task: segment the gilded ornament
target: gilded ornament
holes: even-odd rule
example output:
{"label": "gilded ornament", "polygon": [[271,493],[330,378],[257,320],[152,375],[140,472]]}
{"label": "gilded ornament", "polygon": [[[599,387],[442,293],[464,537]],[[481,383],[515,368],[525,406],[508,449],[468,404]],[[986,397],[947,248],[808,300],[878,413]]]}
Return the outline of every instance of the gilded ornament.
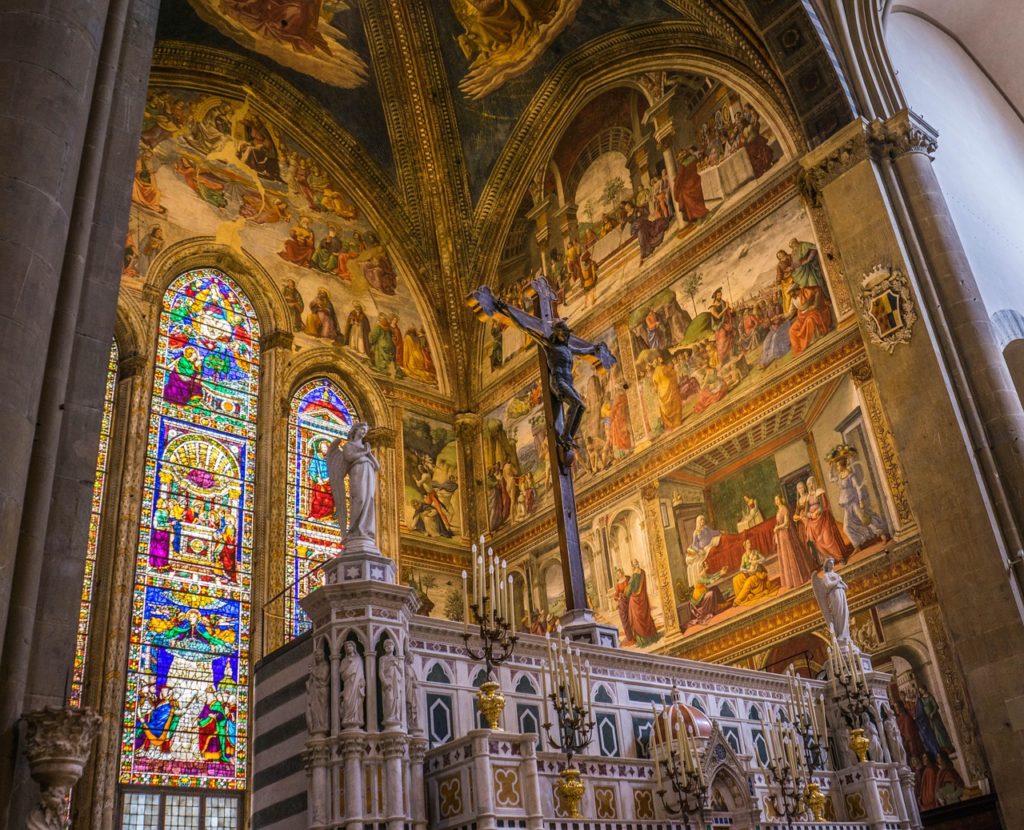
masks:
{"label": "gilded ornament", "polygon": [[582,818],[580,808],[585,790],[585,785],[581,779],[579,770],[574,768],[567,768],[560,773],[556,786],[556,791],[566,816],[573,819]]}
{"label": "gilded ornament", "polygon": [[878,265],[863,277],[859,299],[862,313],[869,326],[869,338],[871,342],[885,349],[892,355],[896,345],[909,342],[917,316],[908,278],[900,269]]}
{"label": "gilded ornament", "polygon": [[861,728],[850,729],[849,748],[856,754],[858,761],[862,763],[868,760],[868,750],[870,743],[869,739],[865,736],[865,730]]}
{"label": "gilded ornament", "polygon": [[500,730],[499,721],[505,706],[505,698],[500,689],[499,684],[493,681],[487,681],[480,686],[477,696],[480,711],[488,722],[491,730]]}

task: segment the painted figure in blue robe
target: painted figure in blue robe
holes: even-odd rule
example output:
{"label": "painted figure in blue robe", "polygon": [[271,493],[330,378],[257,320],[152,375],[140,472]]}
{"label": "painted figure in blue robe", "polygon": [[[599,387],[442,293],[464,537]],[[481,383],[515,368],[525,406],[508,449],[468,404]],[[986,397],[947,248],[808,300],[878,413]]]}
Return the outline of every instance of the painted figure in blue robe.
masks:
{"label": "painted figure in blue robe", "polygon": [[159,697],[148,696],[156,702],[148,715],[137,720],[135,742],[135,749],[152,749],[162,753],[170,753],[172,740],[180,717],[178,700],[169,688],[163,687],[159,693]]}

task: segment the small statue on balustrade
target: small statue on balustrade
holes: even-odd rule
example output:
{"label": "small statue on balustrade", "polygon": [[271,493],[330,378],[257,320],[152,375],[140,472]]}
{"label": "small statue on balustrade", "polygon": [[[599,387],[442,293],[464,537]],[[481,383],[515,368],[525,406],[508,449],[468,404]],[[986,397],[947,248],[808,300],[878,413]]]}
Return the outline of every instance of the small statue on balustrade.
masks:
{"label": "small statue on balustrade", "polygon": [[365,674],[363,659],[353,641],[349,640],[345,642],[343,647],[344,655],[340,665],[340,670],[342,685],[342,726],[346,729],[364,727],[364,705],[366,689]]}
{"label": "small statue on balustrade", "polygon": [[329,731],[328,718],[328,692],[330,667],[324,656],[323,650],[319,642],[315,645],[313,662],[306,682],[307,704],[306,718],[308,731],[312,735],[324,734]]}
{"label": "small statue on balustrade", "polygon": [[395,641],[386,638],[383,647],[383,655],[379,658],[378,665],[384,726],[396,726],[401,725],[405,701],[404,687],[405,683],[405,666],[404,661],[400,655],[396,653]]}

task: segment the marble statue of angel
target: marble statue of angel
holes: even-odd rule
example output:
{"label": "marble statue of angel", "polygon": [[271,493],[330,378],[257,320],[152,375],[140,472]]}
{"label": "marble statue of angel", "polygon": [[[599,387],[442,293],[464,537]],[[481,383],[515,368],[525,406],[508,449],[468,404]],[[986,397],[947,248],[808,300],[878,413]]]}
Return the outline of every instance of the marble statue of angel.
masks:
{"label": "marble statue of angel", "polygon": [[376,493],[380,464],[365,437],[370,427],[362,421],[352,425],[347,441],[335,438],[327,452],[327,464],[338,524],[342,530],[344,541],[366,540],[376,546]]}

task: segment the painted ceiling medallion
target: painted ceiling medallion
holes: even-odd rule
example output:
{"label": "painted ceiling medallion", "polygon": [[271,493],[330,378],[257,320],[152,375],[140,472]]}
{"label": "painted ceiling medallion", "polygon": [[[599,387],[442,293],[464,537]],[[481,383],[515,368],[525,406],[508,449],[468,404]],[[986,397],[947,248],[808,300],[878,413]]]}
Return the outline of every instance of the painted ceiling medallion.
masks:
{"label": "painted ceiling medallion", "polygon": [[900,269],[877,265],[863,278],[860,296],[861,311],[869,324],[869,339],[892,354],[897,344],[908,343],[911,338],[913,325],[917,318],[908,278]]}
{"label": "painted ceiling medallion", "polygon": [[344,2],[325,3],[320,0],[271,0],[256,4],[249,0],[188,0],[203,19],[240,44],[291,68],[334,86],[349,89],[361,86],[367,81],[367,66],[363,58],[348,45],[348,36],[333,24],[337,12],[348,11],[352,3]]}
{"label": "painted ceiling medallion", "polygon": [[453,9],[463,29],[456,41],[470,64],[468,73],[458,85],[469,98],[479,99],[494,91],[508,81],[528,71],[560,33],[573,21],[582,0],[451,0]]}

